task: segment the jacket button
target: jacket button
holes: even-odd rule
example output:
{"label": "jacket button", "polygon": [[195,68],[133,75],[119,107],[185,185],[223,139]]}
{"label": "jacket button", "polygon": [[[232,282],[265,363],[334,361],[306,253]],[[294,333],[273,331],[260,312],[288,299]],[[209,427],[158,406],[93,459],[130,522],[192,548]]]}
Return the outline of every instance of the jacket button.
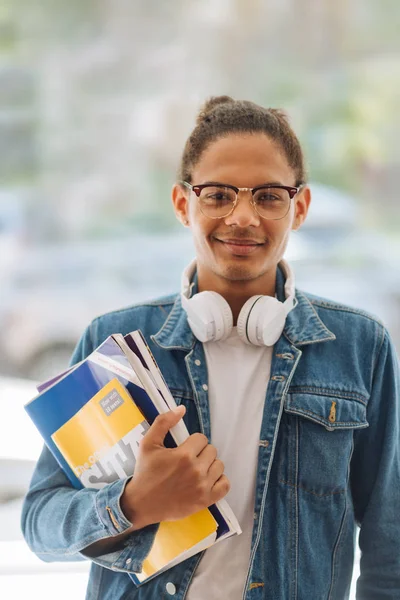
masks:
{"label": "jacket button", "polygon": [[207,384],[203,384],[202,387],[204,391],[207,391],[208,389],[208,385]]}
{"label": "jacket button", "polygon": [[168,582],[166,585],[166,590],[169,595],[175,595],[176,591],[176,587],[172,582]]}
{"label": "jacket button", "polygon": [[198,366],[200,366],[201,365],[201,361],[198,359],[195,360],[195,365]]}

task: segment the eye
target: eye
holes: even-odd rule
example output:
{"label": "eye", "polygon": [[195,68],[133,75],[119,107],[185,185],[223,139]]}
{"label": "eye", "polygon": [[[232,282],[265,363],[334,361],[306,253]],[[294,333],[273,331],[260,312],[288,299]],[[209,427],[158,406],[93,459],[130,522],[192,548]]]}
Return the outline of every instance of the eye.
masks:
{"label": "eye", "polygon": [[212,198],[216,200],[222,200],[227,198],[228,196],[227,194],[219,190],[220,191],[210,192],[207,196],[207,197]]}
{"label": "eye", "polygon": [[287,191],[279,188],[260,188],[254,195],[254,201],[258,204],[278,204],[284,202],[288,199]]}
{"label": "eye", "polygon": [[211,186],[206,186],[202,191],[200,195],[200,199],[205,203],[224,204],[234,202],[234,192],[228,188],[219,187]]}

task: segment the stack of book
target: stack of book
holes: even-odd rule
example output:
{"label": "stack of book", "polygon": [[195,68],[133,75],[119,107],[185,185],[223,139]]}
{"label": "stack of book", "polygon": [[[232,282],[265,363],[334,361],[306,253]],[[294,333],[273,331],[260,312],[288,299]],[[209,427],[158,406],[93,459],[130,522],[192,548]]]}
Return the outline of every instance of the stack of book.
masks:
{"label": "stack of book", "polygon": [[[87,358],[64,372],[38,386],[39,394],[28,403],[25,408],[53,454],[75,488],[89,487],[98,489],[118,479],[124,479],[133,475],[140,442],[157,416],[177,407],[175,401],[151,352],[141,332],[137,330],[124,337],[120,334],[111,335]],[[161,522],[152,547],[143,565],[142,573],[130,575],[136,584],[142,583],[212,545],[233,535],[241,533],[240,525],[225,499],[182,520]],[[175,447],[185,441],[190,435],[182,419],[168,432],[164,444],[169,447]]]}

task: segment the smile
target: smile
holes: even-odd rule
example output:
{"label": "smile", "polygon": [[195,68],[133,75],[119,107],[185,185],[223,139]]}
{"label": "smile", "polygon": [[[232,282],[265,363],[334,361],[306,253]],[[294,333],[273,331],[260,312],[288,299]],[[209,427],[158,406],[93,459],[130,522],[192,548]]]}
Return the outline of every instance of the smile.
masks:
{"label": "smile", "polygon": [[229,253],[236,255],[248,255],[253,253],[257,251],[263,244],[263,243],[250,240],[231,239],[223,240],[216,238],[214,239],[221,244]]}

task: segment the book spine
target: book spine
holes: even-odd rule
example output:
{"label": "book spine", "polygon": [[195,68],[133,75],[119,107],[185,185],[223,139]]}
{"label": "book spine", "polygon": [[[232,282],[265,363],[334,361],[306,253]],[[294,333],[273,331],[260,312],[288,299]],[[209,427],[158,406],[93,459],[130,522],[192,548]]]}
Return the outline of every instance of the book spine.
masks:
{"label": "book spine", "polygon": [[[154,357],[143,336],[139,329],[125,336],[125,341],[130,350],[139,359],[141,366],[146,365],[143,368],[149,380],[148,371],[152,375],[151,384],[157,394],[161,394],[166,407],[162,412],[175,409],[177,405],[167,385]],[[182,418],[170,431],[173,438],[178,446],[189,437],[189,433]]]}
{"label": "book spine", "polygon": [[155,380],[156,384],[160,390],[171,410],[177,406],[175,401],[166,383],[163,375],[141,331],[137,330],[131,334],[129,334],[136,343],[138,354],[145,364]]}

